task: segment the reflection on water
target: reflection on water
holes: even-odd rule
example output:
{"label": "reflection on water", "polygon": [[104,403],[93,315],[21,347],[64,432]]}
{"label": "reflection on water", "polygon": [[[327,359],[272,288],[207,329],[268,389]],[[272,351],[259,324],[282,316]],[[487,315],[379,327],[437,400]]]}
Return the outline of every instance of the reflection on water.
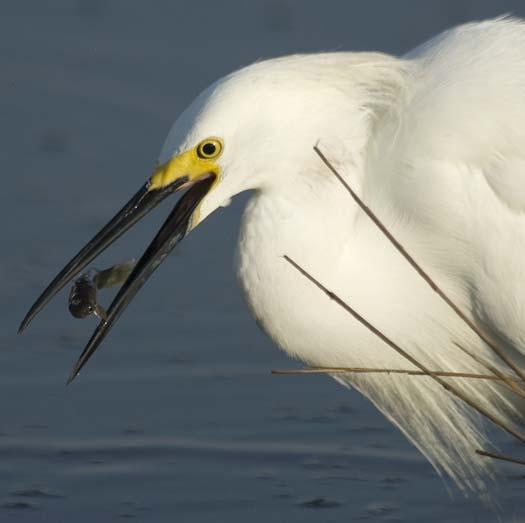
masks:
{"label": "reflection on water", "polygon": [[[258,2],[156,2],[154,7],[140,3],[98,0],[70,2],[33,2],[3,5],[1,23],[2,98],[1,154],[3,161],[3,234],[0,351],[0,392],[2,399],[0,434],[0,521],[32,522],[51,521],[99,522],[129,519],[158,522],[275,521],[495,521],[495,516],[471,500],[451,499],[431,468],[365,400],[324,377],[271,376],[269,370],[293,365],[261,335],[241,304],[230,265],[243,198],[209,220],[182,244],[142,291],[78,380],[69,387],[63,386],[69,370],[97,322],[76,322],[67,313],[67,292],[60,294],[20,338],[15,333],[19,321],[46,282],[119,207],[149,174],[171,121],[201,88],[232,69],[262,57],[301,51],[372,48],[400,52],[456,21],[500,14],[499,5],[485,1],[419,3],[412,2],[324,3],[294,0]],[[140,254],[173,204],[168,202],[103,256],[97,266],[104,267]],[[524,471],[508,466],[500,482],[505,521],[523,519]],[[524,12],[520,2],[506,2],[505,11]]]}

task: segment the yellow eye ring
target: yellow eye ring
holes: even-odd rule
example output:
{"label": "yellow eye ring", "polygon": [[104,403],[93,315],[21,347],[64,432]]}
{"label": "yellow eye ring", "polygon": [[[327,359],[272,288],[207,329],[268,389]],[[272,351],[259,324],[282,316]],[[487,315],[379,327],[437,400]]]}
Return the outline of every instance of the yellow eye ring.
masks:
{"label": "yellow eye ring", "polygon": [[204,159],[212,159],[217,157],[221,154],[223,149],[223,145],[221,140],[217,138],[207,138],[198,144],[196,151],[199,158]]}

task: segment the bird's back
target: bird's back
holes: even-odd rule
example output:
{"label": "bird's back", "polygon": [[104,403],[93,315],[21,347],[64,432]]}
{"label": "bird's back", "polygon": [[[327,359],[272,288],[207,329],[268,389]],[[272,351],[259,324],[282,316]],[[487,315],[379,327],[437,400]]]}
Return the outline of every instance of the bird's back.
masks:
{"label": "bird's back", "polygon": [[525,346],[524,268],[525,254],[520,247],[525,244],[525,24],[519,20],[505,18],[480,23],[468,24],[446,32],[410,54],[415,63],[411,92],[393,133],[389,130],[377,136],[377,152],[367,178],[370,189],[365,195],[379,206],[383,203],[398,209],[410,223],[411,240],[429,268],[444,275],[464,298],[465,304],[484,327],[509,344],[509,349],[523,353]]}

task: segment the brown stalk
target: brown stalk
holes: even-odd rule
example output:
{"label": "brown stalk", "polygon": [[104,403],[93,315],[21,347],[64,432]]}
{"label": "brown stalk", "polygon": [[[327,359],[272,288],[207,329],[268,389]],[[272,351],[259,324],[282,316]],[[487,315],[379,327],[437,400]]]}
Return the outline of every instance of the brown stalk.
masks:
{"label": "brown stalk", "polygon": [[[396,374],[412,376],[423,376],[430,377],[427,373],[419,370],[397,369],[374,368],[352,367],[308,367],[297,369],[275,369],[271,371],[272,374],[281,375],[319,374],[334,374],[345,373],[368,374]],[[446,371],[436,371],[434,370],[430,372],[435,376],[458,378],[475,379],[493,381],[502,381],[498,376],[460,372]],[[509,381],[518,381],[519,378],[506,376]]]}
{"label": "brown stalk", "polygon": [[452,343],[465,353],[470,356],[475,361],[479,363],[495,375],[494,377],[501,381],[510,389],[518,395],[525,398],[524,390],[519,387],[517,382],[523,385],[523,380],[520,378],[510,376],[502,372],[495,367],[491,364],[479,356],[475,355],[458,343],[458,342],[454,341]]}
{"label": "brown stalk", "polygon": [[[344,179],[320,150],[316,144],[313,148],[323,162],[342,184],[346,189],[354,200],[392,244],[396,249],[408,262],[431,288],[480,339],[485,342],[498,357],[509,366],[522,381],[525,381],[525,374],[513,361],[509,359],[501,349],[496,345],[463,313],[445,293],[422,268],[391,233],[375,214],[361,199]],[[495,374],[513,390],[522,396],[525,396],[523,389],[518,392],[517,387],[507,380],[504,374],[493,368],[489,370]],[[484,365],[476,356],[459,345],[459,348],[465,352],[477,362]]]}
{"label": "brown stalk", "polygon": [[511,456],[502,455],[485,451],[483,450],[476,450],[475,452],[480,455],[494,459],[498,460],[505,461],[521,465],[525,465],[525,460],[521,459],[515,458]]}
{"label": "brown stalk", "polygon": [[370,323],[349,305],[333,292],[329,290],[287,255],[284,255],[284,259],[306,278],[364,326],[400,355],[421,371],[432,378],[446,390],[463,401],[472,408],[522,442],[525,442],[525,436],[506,424],[504,420],[500,419],[478,404],[467,396],[461,391],[427,368],[384,334]]}

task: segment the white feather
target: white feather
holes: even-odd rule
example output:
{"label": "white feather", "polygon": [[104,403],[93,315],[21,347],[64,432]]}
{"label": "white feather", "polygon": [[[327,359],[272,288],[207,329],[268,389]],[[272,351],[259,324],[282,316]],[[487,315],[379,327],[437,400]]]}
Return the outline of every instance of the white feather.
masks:
{"label": "white feather", "polygon": [[[281,258],[286,253],[430,369],[482,373],[486,370],[458,349],[458,342],[506,373],[508,369],[427,286],[356,205],[311,149],[316,142],[398,239],[467,314],[517,361],[524,352],[525,168],[525,25],[519,20],[507,18],[465,25],[445,32],[401,59],[375,53],[340,53],[294,56],[257,63],[222,79],[203,92],[174,125],[161,155],[161,161],[211,135],[224,139],[221,181],[202,203],[201,219],[247,188],[255,190],[243,217],[238,253],[238,277],[253,316],[273,340],[290,355],[313,365],[407,368],[409,364],[301,276]],[[347,374],[336,379],[361,391],[410,439],[439,471],[448,474],[464,489],[482,490],[491,473],[489,461],[473,452],[485,444],[485,428],[480,416],[428,377]],[[454,380],[461,390],[510,424],[514,418],[524,419],[517,403],[494,381]]]}

